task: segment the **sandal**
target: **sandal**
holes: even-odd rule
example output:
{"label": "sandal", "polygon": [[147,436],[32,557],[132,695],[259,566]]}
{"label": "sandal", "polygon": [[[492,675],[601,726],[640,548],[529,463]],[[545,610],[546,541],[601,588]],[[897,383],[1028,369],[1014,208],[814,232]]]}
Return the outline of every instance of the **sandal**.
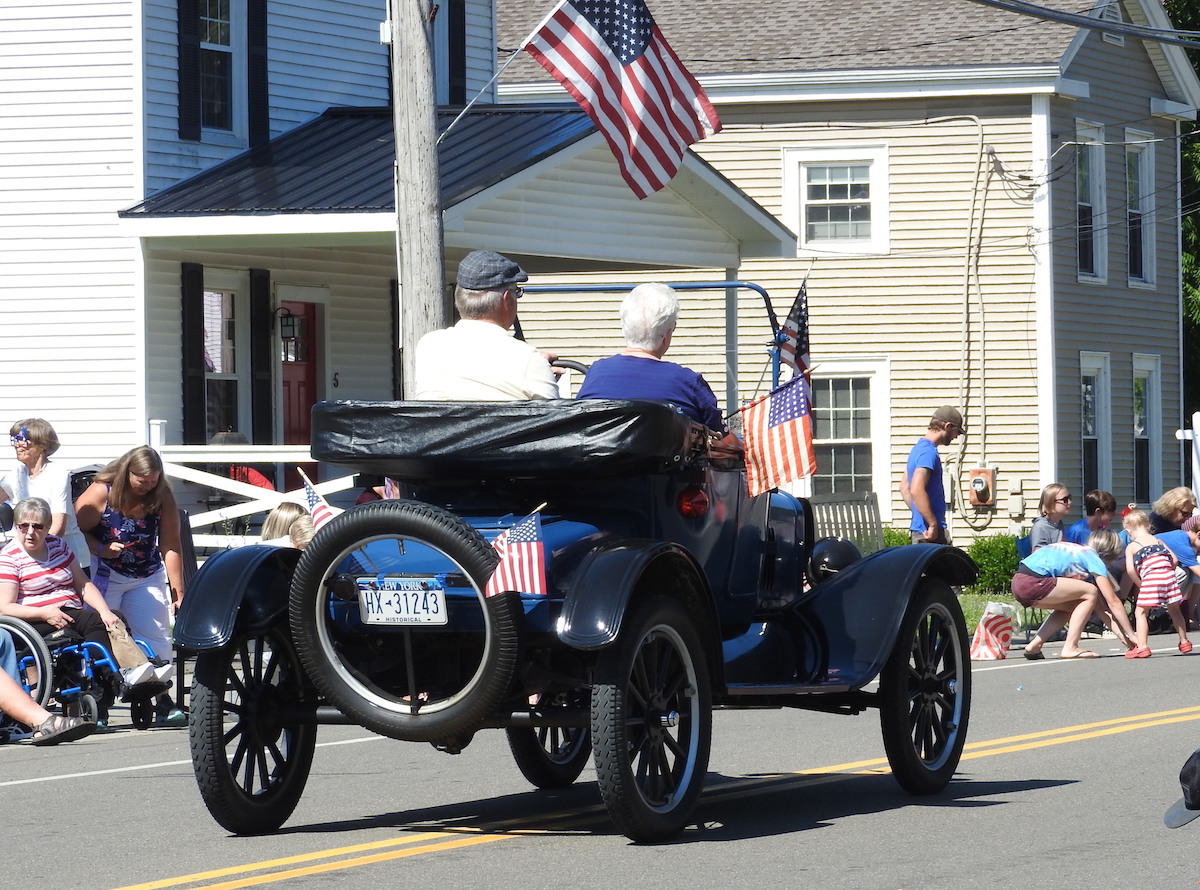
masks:
{"label": "sandal", "polygon": [[81,717],[52,716],[35,729],[30,743],[36,746],[47,746],[81,739],[95,732],[97,728],[96,724]]}
{"label": "sandal", "polygon": [[1139,647],[1125,652],[1124,657],[1128,659],[1134,659],[1147,658],[1151,657],[1151,650],[1147,647]]}
{"label": "sandal", "polygon": [[1178,649],[1181,654],[1189,654],[1193,649],[1193,645],[1189,640],[1184,640],[1178,644]]}

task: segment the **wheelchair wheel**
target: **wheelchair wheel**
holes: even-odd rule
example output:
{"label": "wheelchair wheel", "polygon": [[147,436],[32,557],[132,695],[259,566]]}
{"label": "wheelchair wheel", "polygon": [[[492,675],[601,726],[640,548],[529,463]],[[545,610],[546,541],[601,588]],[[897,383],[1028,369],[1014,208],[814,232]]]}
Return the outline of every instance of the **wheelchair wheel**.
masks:
{"label": "wheelchair wheel", "polygon": [[20,681],[30,695],[40,705],[44,707],[51,696],[54,689],[53,659],[43,638],[33,627],[23,620],[9,616],[0,616],[0,630],[8,631],[14,641],[19,669]]}
{"label": "wheelchair wheel", "polygon": [[141,730],[149,729],[153,724],[155,717],[155,701],[152,696],[130,701],[130,708],[131,718],[134,728]]}
{"label": "wheelchair wheel", "polygon": [[99,706],[97,700],[94,696],[85,693],[79,696],[77,704],[79,716],[93,723],[99,722]]}

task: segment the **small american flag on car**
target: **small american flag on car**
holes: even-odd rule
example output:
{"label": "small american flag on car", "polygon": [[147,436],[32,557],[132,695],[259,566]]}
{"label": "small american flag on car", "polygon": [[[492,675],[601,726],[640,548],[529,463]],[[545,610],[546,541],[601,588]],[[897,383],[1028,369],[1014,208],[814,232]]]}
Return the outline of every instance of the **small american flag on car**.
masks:
{"label": "small american flag on car", "polygon": [[749,495],[753,496],[778,487],[783,483],[813,474],[816,469],[810,410],[803,376],[796,376],[742,409],[746,451],[746,464]]}
{"label": "small american flag on car", "polygon": [[536,595],[547,595],[547,584],[544,561],[544,547],[539,513],[535,511],[511,527],[494,540],[493,544],[499,555],[499,562],[486,586],[485,597],[491,597],[506,591],[516,591]]}
{"label": "small american flag on car", "polygon": [[332,508],[316,490],[306,475],[300,470],[300,474],[304,484],[307,505],[312,518],[314,531],[318,530],[335,516]]}

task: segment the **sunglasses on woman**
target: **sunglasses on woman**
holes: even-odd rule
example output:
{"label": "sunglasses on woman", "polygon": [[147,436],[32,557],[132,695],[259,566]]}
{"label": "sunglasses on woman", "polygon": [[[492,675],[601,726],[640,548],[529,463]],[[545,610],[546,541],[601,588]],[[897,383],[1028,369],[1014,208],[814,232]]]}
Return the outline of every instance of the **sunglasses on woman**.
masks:
{"label": "sunglasses on woman", "polygon": [[25,523],[18,523],[17,527],[20,531],[25,532],[31,529],[38,531],[43,531],[47,527],[41,523],[23,522]]}

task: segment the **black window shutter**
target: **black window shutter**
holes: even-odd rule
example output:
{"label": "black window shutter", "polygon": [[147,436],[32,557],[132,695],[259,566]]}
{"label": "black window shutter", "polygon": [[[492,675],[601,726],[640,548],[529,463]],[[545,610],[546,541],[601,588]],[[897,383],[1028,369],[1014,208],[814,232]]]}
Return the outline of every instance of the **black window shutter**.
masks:
{"label": "black window shutter", "polygon": [[253,147],[264,144],[270,140],[270,116],[267,51],[267,0],[248,0],[247,8],[248,24],[248,81],[247,85],[248,145]]}
{"label": "black window shutter", "polygon": [[178,134],[180,139],[198,141],[201,137],[200,34],[198,0],[177,0],[178,78]]}
{"label": "black window shutter", "polygon": [[466,7],[466,0],[448,0],[448,42],[447,53],[449,80],[448,101],[450,105],[461,105],[467,102],[467,55],[466,44],[467,40]]}
{"label": "black window shutter", "polygon": [[392,345],[391,353],[392,357],[392,375],[393,399],[398,400],[402,399],[404,391],[403,387],[402,358],[400,351],[399,312],[399,291],[397,279],[391,279],[389,286],[389,314]]}
{"label": "black window shutter", "polygon": [[181,327],[183,444],[205,444],[207,439],[204,347],[203,288],[203,266],[195,263],[181,263]]}
{"label": "black window shutter", "polygon": [[274,440],[274,390],[272,382],[272,374],[274,366],[273,343],[273,313],[271,303],[271,282],[269,270],[251,268],[249,274],[251,361],[251,392],[252,444],[272,444]]}

